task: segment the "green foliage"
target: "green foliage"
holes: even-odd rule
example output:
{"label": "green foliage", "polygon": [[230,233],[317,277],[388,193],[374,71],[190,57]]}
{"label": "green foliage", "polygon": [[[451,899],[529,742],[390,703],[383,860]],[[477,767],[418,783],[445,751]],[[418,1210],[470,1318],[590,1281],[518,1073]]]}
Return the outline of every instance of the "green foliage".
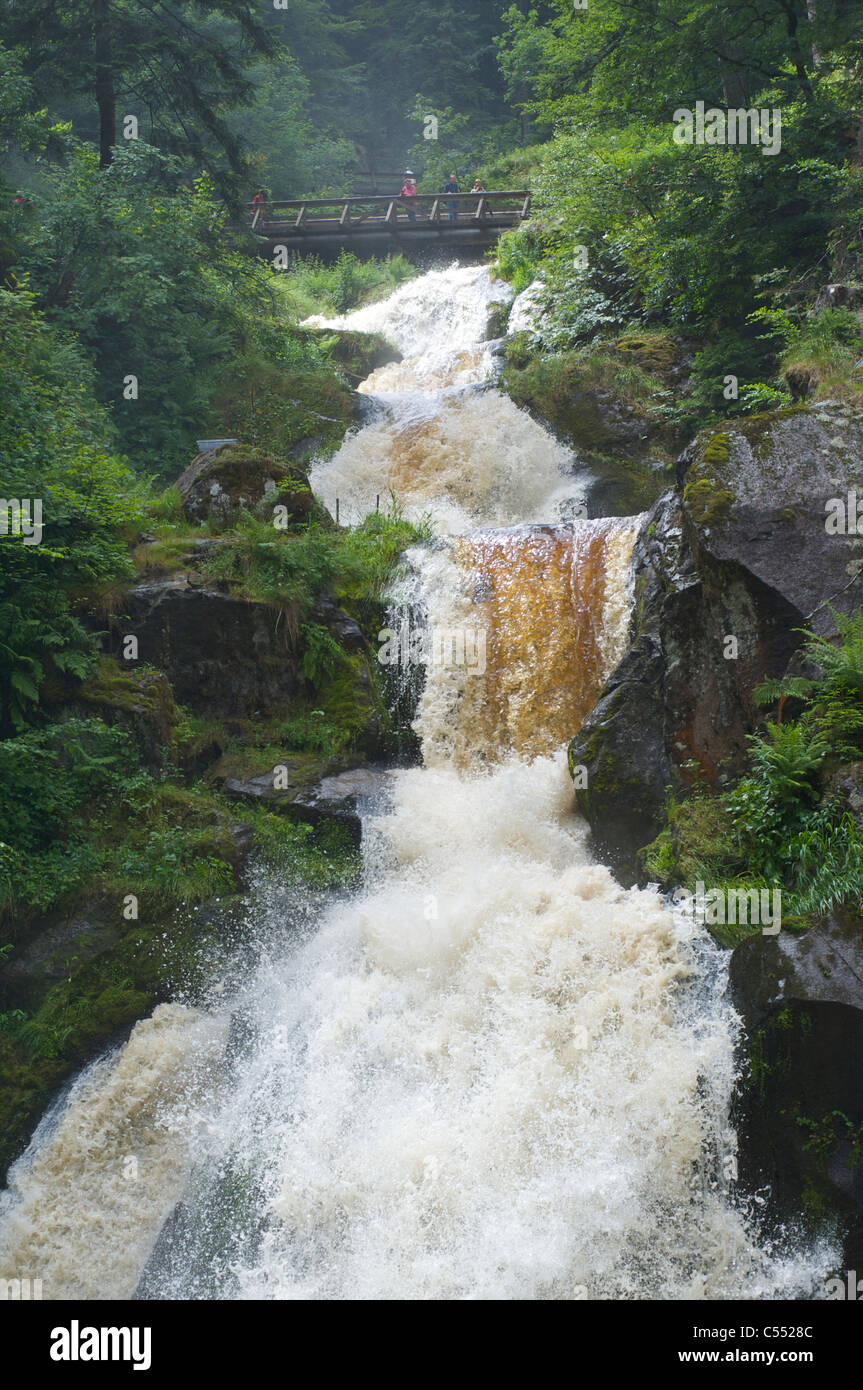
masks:
{"label": "green foliage", "polygon": [[138,756],[128,734],[94,719],[70,719],[43,730],[35,730],[0,742],[0,782],[5,790],[0,809],[0,915],[14,904],[44,910],[87,880],[99,863],[97,852],[85,841],[77,814],[86,803],[99,802],[134,781],[139,769]]}
{"label": "green foliage", "polygon": [[39,544],[25,544],[25,536],[0,535],[0,735],[21,727],[37,715],[40,690],[48,670],[63,672],[81,678],[93,667],[93,644],[75,611],[85,590],[93,599],[130,571],[124,537],[141,515],[141,507],[128,488],[130,474],[108,451],[110,432],[105,416],[93,399],[91,375],[76,345],[47,325],[27,293],[0,290],[0,474],[4,497],[41,500],[43,533]]}
{"label": "green foliage", "polygon": [[[83,148],[73,153],[67,165],[52,169],[45,196],[39,200],[39,218],[24,243],[21,263],[53,322],[77,338],[94,360],[97,397],[109,408],[123,450],[146,470],[163,476],[178,472],[194,450],[220,368],[232,356],[239,336],[250,333],[275,313],[277,277],[261,263],[229,248],[218,233],[223,218],[206,179],[170,192],[179,180],[176,164],[140,139],[119,150],[110,169],[99,168],[95,156]],[[137,378],[137,399],[127,393],[128,376]]]}
{"label": "green foliage", "polygon": [[791,402],[791,397],[787,392],[763,382],[758,382],[745,385],[740,390],[739,396],[740,408],[743,413],[759,413],[763,411],[788,406]]}
{"label": "green foliage", "polygon": [[361,872],[361,862],[345,827],[333,821],[314,827],[268,811],[263,808],[252,807],[243,815],[255,831],[256,845],[262,862],[288,876],[288,881],[300,882],[312,888],[324,889],[347,888],[355,884]]}
{"label": "green foliage", "polygon": [[271,523],[242,512],[232,537],[205,562],[204,569],[211,577],[234,582],[249,596],[288,611],[292,633],[296,633],[299,617],[309,612],[320,593],[330,587],[336,574],[338,543],[318,525],[313,524],[299,535],[276,531]]}
{"label": "green foliage", "polygon": [[212,852],[212,833],[203,827],[190,829],[180,826],[151,830],[142,844],[126,847],[120,852],[112,866],[112,876],[119,876],[124,891],[155,898],[165,904],[202,901],[232,892],[234,888],[233,873],[229,864]]}
{"label": "green foliage", "polygon": [[318,596],[330,590],[363,620],[369,606],[379,602],[402,550],[429,537],[430,529],[427,523],[415,524],[406,522],[394,498],[389,513],[373,513],[351,530],[325,530],[315,521],[299,532],[277,532],[270,523],[243,512],[231,537],[202,566],[210,576],[238,584],[246,594],[284,611],[292,637],[296,637],[300,621],[311,611]]}
{"label": "green foliage", "polygon": [[326,265],[313,255],[297,259],[286,278],[286,295],[295,312],[303,318],[314,314],[339,315],[388,296],[418,272],[402,255],[389,256],[383,261],[361,260],[351,252],[342,250],[334,264]]}
{"label": "green foliage", "polygon": [[787,373],[796,368],[805,368],[812,374],[823,389],[852,385],[856,366],[863,354],[863,325],[855,312],[848,308],[826,309],[816,313],[795,305],[794,309],[762,307],[750,316],[750,322],[765,329],[764,339],[781,346],[781,370]]}
{"label": "green foliage", "polygon": [[[757,3],[754,27],[749,6],[660,0],[643,13],[616,0],[596,0],[578,12],[563,0],[538,9],[508,8],[497,44],[509,97],[553,136],[542,148],[533,201],[540,247],[524,227],[501,244],[501,267],[519,289],[541,275],[546,306],[538,348],[555,353],[615,324],[661,320],[703,340],[685,398],[674,408],[679,427],[692,431],[717,416],[774,407],[788,399],[776,376],[782,335],[759,332],[766,324],[752,315],[784,309],[798,327],[793,351],[789,342],[781,365],[820,364],[822,381],[840,380],[860,357],[860,325],[847,310],[841,320],[806,319],[805,302],[831,273],[824,263],[827,245],[835,277],[855,278],[863,190],[860,172],[850,166],[843,102],[858,111],[863,95],[859,64],[849,59],[850,17],[838,7],[802,15],[799,27],[781,8]],[[767,158],[756,146],[687,145],[675,143],[674,110],[694,107],[697,98],[708,107],[781,107],[782,151]],[[738,401],[727,401],[722,391],[728,374],[744,385]],[[580,246],[588,252],[588,269],[575,269],[574,254]]]}
{"label": "green foliage", "polygon": [[698,880],[713,886],[783,888],[783,920],[787,925],[804,924],[814,914],[823,914],[843,904],[863,902],[863,832],[847,809],[824,795],[824,770],[850,757],[859,757],[863,743],[863,611],[847,615],[834,612],[839,642],[808,632],[801,652],[807,661],[820,668],[817,676],[764,681],[753,692],[759,704],[794,699],[802,709],[798,720],[782,722],[766,721],[764,732],[750,737],[750,771],[725,795],[703,793],[669,806],[663,831],[642,854],[647,873],[666,886],[681,884],[692,890]]}
{"label": "green foliage", "polygon": [[237,174],[244,169],[241,147],[224,118],[226,112],[249,100],[252,90],[248,70],[264,56],[274,56],[279,47],[274,35],[241,0],[200,0],[193,6],[147,8],[133,5],[127,0],[70,0],[62,6],[7,7],[3,20],[4,35],[24,54],[24,65],[40,101],[53,104],[64,97],[66,107],[84,101],[87,125],[96,126],[103,165],[118,150],[117,109],[148,114],[151,139],[157,129],[163,145],[181,150],[197,162],[224,163]]}
{"label": "green foliage", "polygon": [[300,626],[299,636],[302,649],[300,668],[302,675],[315,686],[319,685],[328,677],[333,675],[346,660],[344,649],[336,641],[327,629],[317,623],[307,623]]}
{"label": "green foliage", "polygon": [[348,741],[344,728],[332,722],[322,709],[300,710],[281,722],[280,730],[285,746],[294,750],[307,753],[320,753],[327,757],[333,757],[347,749]]}
{"label": "green foliage", "polygon": [[835,759],[854,760],[863,754],[863,610],[844,615],[830,607],[836,625],[838,642],[805,630],[802,654],[806,661],[820,670],[817,677],[787,677],[781,681],[770,680],[761,683],[753,693],[759,704],[769,704],[791,698],[808,701],[807,719],[830,748]]}

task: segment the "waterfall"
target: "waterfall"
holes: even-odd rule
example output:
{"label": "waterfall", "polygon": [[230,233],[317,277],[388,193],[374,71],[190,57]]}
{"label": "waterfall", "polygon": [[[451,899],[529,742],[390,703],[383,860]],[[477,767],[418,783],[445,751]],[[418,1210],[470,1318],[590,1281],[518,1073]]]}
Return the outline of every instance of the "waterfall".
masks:
{"label": "waterfall", "polygon": [[461,534],[473,526],[555,521],[576,514],[583,504],[583,472],[569,452],[507,397],[489,385],[493,362],[483,338],[490,305],[508,297],[506,288],[494,285],[484,267],[437,271],[405,284],[388,300],[341,319],[313,319],[309,323],[381,333],[404,353],[402,362],[378,369],[360,388],[377,403],[377,418],[348,437],[334,458],[317,464],[310,473],[313,490],[333,512],[338,496],[341,520],[355,521],[374,509],[376,497],[394,491],[409,518],[429,514],[438,533]]}
{"label": "waterfall", "polygon": [[672,914],[652,889],[623,890],[592,857],[562,754],[625,648],[631,603],[630,561],[637,520],[567,520],[578,493],[568,453],[487,381],[493,362],[482,342],[489,301],[502,293],[483,268],[454,268],[426,275],[344,322],[387,334],[405,356],[365,385],[377,404],[373,419],[314,471],[314,488],[358,516],[391,486],[410,511],[433,513],[443,539],[410,552],[404,590],[391,616],[393,651],[409,653],[418,626],[456,638],[448,659],[428,660],[416,720],[424,766],[391,772],[388,802],[365,825],[363,888],[306,920],[290,887],[262,872],[248,897],[247,922],[258,960],[237,979],[217,979],[204,1007],[162,1006],[120,1047],[83,1073],[13,1171],[0,1222],[0,1277],[41,1276],[46,1298],[733,1298],[810,1296],[831,1260],[821,1247],[765,1238],[733,1187],[735,1136],[728,1122],[738,1021],[724,994],[726,957],[692,920]]}

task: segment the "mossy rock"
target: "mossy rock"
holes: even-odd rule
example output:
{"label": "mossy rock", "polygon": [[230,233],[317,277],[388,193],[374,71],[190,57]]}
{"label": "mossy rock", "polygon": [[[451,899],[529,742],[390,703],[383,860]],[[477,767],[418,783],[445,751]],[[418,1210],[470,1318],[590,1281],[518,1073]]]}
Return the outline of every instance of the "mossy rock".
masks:
{"label": "mossy rock", "polygon": [[489,305],[485,336],[486,340],[496,340],[501,338],[505,335],[511,309],[511,301],[494,301]]}
{"label": "mossy rock", "polygon": [[168,761],[174,727],[179,719],[171,685],[164,672],[151,668],[141,668],[104,656],[99,659],[96,674],[82,684],[76,693],[76,700],[110,724],[119,724],[129,731],[145,764],[159,770]]}
{"label": "mossy rock", "polygon": [[729,461],[730,453],[728,433],[720,432],[710,436],[700,453],[696,465],[696,472],[703,473],[707,469],[725,464]]}
{"label": "mossy rock", "polygon": [[502,385],[512,399],[572,444],[586,462],[599,468],[609,460],[654,472],[671,465],[684,441],[665,413],[657,409],[657,392],[666,389],[661,379],[634,361],[623,362],[611,343],[588,351],[573,350],[548,356],[535,355],[530,334],[518,334],[508,343]]}
{"label": "mossy rock", "polygon": [[214,520],[226,526],[235,520],[243,509],[270,512],[277,505],[286,506],[289,521],[306,521],[315,505],[307,475],[302,470],[258,448],[238,443],[225,445],[198,455],[177,481],[185,515],[191,521]]}
{"label": "mossy rock", "polygon": [[631,332],[621,336],[613,343],[616,351],[628,359],[636,361],[638,365],[650,372],[667,373],[679,364],[680,356],[679,346],[670,334],[659,332]]}
{"label": "mossy rock", "polygon": [[683,497],[692,518],[698,525],[706,527],[714,526],[727,516],[736,497],[730,489],[719,487],[713,479],[699,478],[688,483],[685,487]]}

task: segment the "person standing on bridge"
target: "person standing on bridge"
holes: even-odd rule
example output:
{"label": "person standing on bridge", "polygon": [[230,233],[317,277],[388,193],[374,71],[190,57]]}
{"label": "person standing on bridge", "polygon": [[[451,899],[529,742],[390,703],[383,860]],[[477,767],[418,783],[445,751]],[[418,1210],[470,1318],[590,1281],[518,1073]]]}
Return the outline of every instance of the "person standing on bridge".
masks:
{"label": "person standing on bridge", "polygon": [[404,183],[401,192],[401,196],[405,203],[407,208],[407,213],[409,221],[416,222],[417,190],[412,170],[406,169],[404,177]]}
{"label": "person standing on bridge", "polygon": [[[460,189],[455,172],[450,174],[449,179],[441,191],[445,194],[460,193]],[[451,223],[456,222],[458,217],[458,202],[454,200],[450,200],[446,204],[448,211],[448,218]]]}

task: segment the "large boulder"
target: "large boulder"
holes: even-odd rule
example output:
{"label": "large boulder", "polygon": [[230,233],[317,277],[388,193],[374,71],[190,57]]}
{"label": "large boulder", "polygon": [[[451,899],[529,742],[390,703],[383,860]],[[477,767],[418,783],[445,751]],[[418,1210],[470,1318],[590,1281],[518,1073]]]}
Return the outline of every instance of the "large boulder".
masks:
{"label": "large boulder", "polygon": [[847,612],[861,602],[860,574],[863,567],[863,536],[849,529],[844,535],[828,528],[831,500],[844,502],[860,483],[863,460],[863,408],[832,400],[770,413],[700,438],[684,478],[683,501],[695,551],[728,565],[734,563],[779,596],[820,631],[833,630],[828,604]]}
{"label": "large boulder", "polygon": [[130,632],[138,638],[138,659],[167,673],[178,702],[196,712],[208,712],[224,716],[243,715],[286,708],[303,688],[296,657],[276,609],[211,587],[190,587],[184,575],[142,583],[129,590],[125,597],[126,616],[120,626],[120,637]]}
{"label": "large boulder", "polygon": [[681,458],[678,490],[661,498],[644,520],[635,552],[634,647],[611,678],[596,707],[571,744],[570,762],[587,767],[587,786],[576,791],[599,848],[626,882],[636,877],[636,851],[653,837],[663,817],[666,788],[681,790],[697,777],[719,783],[741,770],[758,714],[750,692],[763,677],[784,675],[802,639],[799,630],[807,624],[828,635],[835,627],[830,607],[847,612],[863,603],[863,539],[826,530],[829,500],[846,498],[863,466],[863,410],[837,402],[825,402],[742,421],[699,437]]}
{"label": "large boulder", "polygon": [[770,1189],[770,1214],[777,1223],[805,1221],[815,1228],[838,1217],[844,1242],[843,1262],[846,1267],[863,1269],[863,1075],[859,1060],[863,1046],[863,919],[853,913],[837,911],[800,936],[784,931],[775,937],[751,936],[733,950],[730,969],[732,998],[745,1023],[744,1064],[735,1110],[739,1144],[739,1180],[746,1190]]}
{"label": "large boulder", "polygon": [[370,805],[381,796],[386,782],[386,775],[381,771],[366,767],[340,769],[336,763],[321,769],[322,775],[310,774],[308,759],[287,757],[283,765],[244,779],[227,777],[223,783],[226,794],[236,799],[256,802],[292,818],[316,825],[332,820],[346,828],[354,844],[359,847],[362,837],[363,816],[368,813]]}
{"label": "large boulder", "polygon": [[285,463],[262,450],[243,444],[227,444],[199,454],[176,481],[184,512],[189,521],[214,520],[225,527],[235,521],[242,508],[272,517],[274,506],[285,505],[289,521],[304,521],[315,506],[307,474],[299,467]]}

